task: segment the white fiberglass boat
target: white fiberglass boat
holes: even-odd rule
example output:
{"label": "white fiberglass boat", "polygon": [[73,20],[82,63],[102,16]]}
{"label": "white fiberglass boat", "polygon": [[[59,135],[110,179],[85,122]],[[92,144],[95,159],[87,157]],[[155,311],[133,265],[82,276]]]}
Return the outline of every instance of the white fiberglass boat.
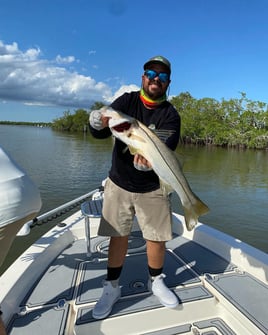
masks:
{"label": "white fiberglass boat", "polygon": [[73,204],[82,202],[81,209],[54,227],[27,249],[5,272],[0,279],[0,302],[8,334],[17,335],[30,335],[34,334],[45,335],[90,335],[138,334],[163,335],[179,334],[226,335],[249,335],[268,334],[268,255],[244,243],[201,223],[190,233],[185,228],[183,216],[173,212],[173,240],[166,243],[166,255],[164,271],[166,275],[165,281],[178,297],[180,304],[175,310],[163,307],[147,288],[148,275],[145,243],[136,222],[129,240],[129,248],[121,278],[122,296],[115,305],[110,316],[103,320],[95,320],[92,316],[92,310],[102,291],[102,282],[106,273],[108,238],[96,236],[102,205],[101,191],[95,190],[90,193],[37,218],[39,222]]}

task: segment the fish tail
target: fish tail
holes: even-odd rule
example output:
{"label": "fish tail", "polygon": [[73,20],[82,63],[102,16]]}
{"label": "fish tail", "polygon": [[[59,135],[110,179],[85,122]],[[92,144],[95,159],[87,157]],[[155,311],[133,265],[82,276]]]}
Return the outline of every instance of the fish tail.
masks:
{"label": "fish tail", "polygon": [[195,206],[193,206],[189,208],[183,207],[184,211],[185,222],[187,230],[190,231],[195,227],[198,222],[199,215],[200,216],[206,214],[209,210],[208,206],[199,199],[197,199],[194,205]]}

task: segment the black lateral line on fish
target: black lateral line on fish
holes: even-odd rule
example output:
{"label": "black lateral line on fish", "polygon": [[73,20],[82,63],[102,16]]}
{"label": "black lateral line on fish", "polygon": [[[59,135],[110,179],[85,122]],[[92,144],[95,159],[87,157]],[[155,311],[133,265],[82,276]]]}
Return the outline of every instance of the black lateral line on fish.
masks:
{"label": "black lateral line on fish", "polygon": [[[181,186],[185,193],[188,198],[189,202],[192,203],[192,202],[188,196],[187,195],[187,191],[183,185],[177,177],[176,175],[172,170],[162,153],[159,149],[155,143],[149,136],[145,129],[144,130],[142,126],[141,128],[139,121],[138,124],[140,128],[146,136],[153,144],[153,145],[159,153],[164,161],[166,165],[167,165],[177,181]],[[153,131],[151,131],[148,127],[149,132],[152,132],[153,135],[156,136]],[[189,188],[190,188],[190,186],[185,178],[186,185],[187,183]],[[168,147],[166,148],[169,150],[171,150]],[[161,141],[160,138],[159,140]]]}

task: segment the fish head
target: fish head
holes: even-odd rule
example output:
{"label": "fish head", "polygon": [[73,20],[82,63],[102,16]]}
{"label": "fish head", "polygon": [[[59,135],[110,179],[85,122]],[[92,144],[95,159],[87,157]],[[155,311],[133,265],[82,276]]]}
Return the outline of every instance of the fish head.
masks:
{"label": "fish head", "polygon": [[103,112],[102,110],[102,115],[105,117],[109,118],[108,124],[110,129],[115,137],[128,136],[131,130],[135,125],[136,123],[134,118],[120,112],[116,111],[113,109],[108,107]]}
{"label": "fish head", "polygon": [[144,139],[140,133],[140,123],[134,118],[120,112],[115,111],[111,108],[107,108],[106,110],[102,112],[102,115],[109,118],[109,127],[113,135],[120,140],[129,146],[129,148],[132,154],[141,153],[141,150],[139,150],[144,144]]}
{"label": "fish head", "polygon": [[109,107],[102,111],[102,116],[109,118],[108,125],[112,132],[114,131],[119,132],[124,132],[124,131],[129,129],[131,126],[134,120],[133,118],[129,116],[119,112]]}

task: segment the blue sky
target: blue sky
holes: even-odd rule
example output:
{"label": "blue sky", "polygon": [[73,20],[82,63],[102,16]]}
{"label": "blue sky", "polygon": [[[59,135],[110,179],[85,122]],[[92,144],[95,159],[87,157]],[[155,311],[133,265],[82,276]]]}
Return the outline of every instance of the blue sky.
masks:
{"label": "blue sky", "polygon": [[268,0],[78,0],[0,0],[0,120],[48,122],[63,115],[64,111],[68,110],[72,112],[79,108],[89,109],[94,101],[102,101],[108,103],[125,91],[136,90],[140,87],[143,63],[151,57],[160,54],[168,58],[172,64],[172,80],[170,88],[170,97],[187,91],[196,99],[207,97],[220,100],[240,97],[240,92],[244,92],[249,99],[268,103],[267,79],[268,75]]}

